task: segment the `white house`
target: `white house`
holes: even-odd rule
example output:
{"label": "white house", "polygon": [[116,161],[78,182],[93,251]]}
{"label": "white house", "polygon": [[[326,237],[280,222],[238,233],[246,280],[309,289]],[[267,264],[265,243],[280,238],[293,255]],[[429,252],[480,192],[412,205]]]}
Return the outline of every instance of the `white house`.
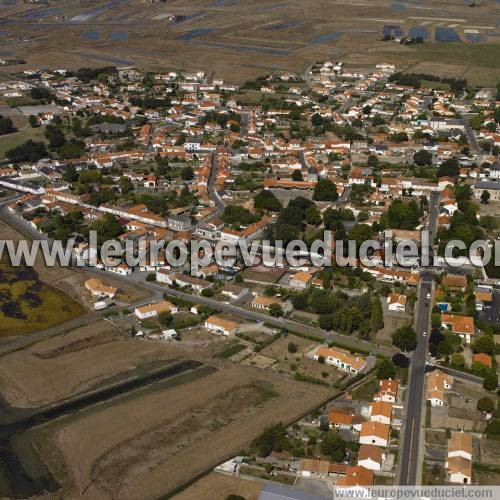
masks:
{"label": "white house", "polygon": [[386,447],[389,441],[390,426],[386,424],[379,422],[373,421],[369,421],[371,422],[366,422],[361,425],[361,430],[359,438],[359,442],[362,444],[370,444],[379,446]]}
{"label": "white house", "polygon": [[407,300],[407,297],[404,295],[396,293],[390,293],[387,298],[388,310],[395,312],[405,312]]}
{"label": "white house", "polygon": [[210,331],[217,334],[221,334],[227,336],[237,332],[238,328],[238,323],[215,315],[211,315],[205,322],[205,328]]}
{"label": "white house", "polygon": [[141,320],[157,317],[160,313],[164,312],[168,312],[175,315],[178,311],[178,309],[175,305],[168,301],[162,301],[162,302],[151,304],[136,308],[135,309],[134,313],[137,318]]}
{"label": "white house", "polygon": [[378,422],[389,425],[391,424],[393,407],[392,403],[384,402],[372,402],[370,405],[370,420],[373,422]]}
{"label": "white house", "polygon": [[382,464],[385,459],[385,453],[382,447],[370,444],[362,444],[359,449],[358,454],[358,465],[370,470],[377,471],[381,471]]}
{"label": "white house", "polygon": [[323,347],[319,347],[312,358],[316,361],[320,361],[320,358],[324,359],[325,364],[331,365],[343,371],[350,373],[358,373],[366,367],[366,361],[363,357],[352,355],[346,351]]}

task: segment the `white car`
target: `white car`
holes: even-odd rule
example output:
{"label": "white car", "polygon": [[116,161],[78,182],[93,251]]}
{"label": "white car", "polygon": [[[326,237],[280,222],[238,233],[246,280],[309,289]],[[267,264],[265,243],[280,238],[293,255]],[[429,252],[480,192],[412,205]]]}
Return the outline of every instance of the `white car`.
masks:
{"label": "white car", "polygon": [[425,330],[423,333],[423,337],[426,337],[427,336],[427,332]]}

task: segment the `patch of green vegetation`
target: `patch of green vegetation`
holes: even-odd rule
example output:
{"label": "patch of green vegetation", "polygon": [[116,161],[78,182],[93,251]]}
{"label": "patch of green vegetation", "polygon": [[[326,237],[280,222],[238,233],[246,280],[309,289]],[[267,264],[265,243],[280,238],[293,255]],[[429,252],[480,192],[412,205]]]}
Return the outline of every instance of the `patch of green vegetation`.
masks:
{"label": "patch of green vegetation", "polygon": [[12,267],[5,258],[0,263],[0,336],[22,335],[47,328],[70,320],[83,314],[84,310],[80,304],[51,286],[39,281],[37,273],[33,269],[25,267]]}
{"label": "patch of green vegetation", "polygon": [[247,347],[243,344],[236,343],[236,344],[230,346],[222,351],[216,355],[217,358],[224,359],[228,359],[234,355],[240,352],[246,348]]}
{"label": "patch of green vegetation", "polygon": [[4,158],[5,152],[18,146],[22,144],[28,140],[40,141],[44,141],[43,127],[34,128],[28,127],[30,128],[25,128],[13,133],[1,136],[0,137],[0,159]]}

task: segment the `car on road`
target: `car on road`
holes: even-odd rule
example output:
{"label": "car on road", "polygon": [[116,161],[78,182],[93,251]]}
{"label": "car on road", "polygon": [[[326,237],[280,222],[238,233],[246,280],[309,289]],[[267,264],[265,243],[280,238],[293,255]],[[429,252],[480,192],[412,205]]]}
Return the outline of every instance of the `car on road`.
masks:
{"label": "car on road", "polygon": [[423,337],[426,337],[427,336],[427,332],[425,330],[423,333]]}

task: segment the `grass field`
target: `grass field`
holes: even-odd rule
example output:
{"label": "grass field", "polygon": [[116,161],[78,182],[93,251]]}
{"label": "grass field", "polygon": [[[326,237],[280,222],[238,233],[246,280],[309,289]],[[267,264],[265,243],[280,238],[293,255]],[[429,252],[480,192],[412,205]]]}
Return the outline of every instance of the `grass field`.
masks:
{"label": "grass field", "polygon": [[43,127],[33,128],[30,127],[21,129],[16,132],[9,134],[0,136],[0,158],[5,154],[5,152],[21,144],[30,139],[37,141],[45,141],[43,133],[44,129]]}
{"label": "grass field", "polygon": [[82,314],[84,310],[82,306],[68,296],[47,284],[40,281],[37,274],[34,270],[25,267],[13,268],[4,257],[0,262],[0,337],[20,335],[44,329],[69,320]]}

